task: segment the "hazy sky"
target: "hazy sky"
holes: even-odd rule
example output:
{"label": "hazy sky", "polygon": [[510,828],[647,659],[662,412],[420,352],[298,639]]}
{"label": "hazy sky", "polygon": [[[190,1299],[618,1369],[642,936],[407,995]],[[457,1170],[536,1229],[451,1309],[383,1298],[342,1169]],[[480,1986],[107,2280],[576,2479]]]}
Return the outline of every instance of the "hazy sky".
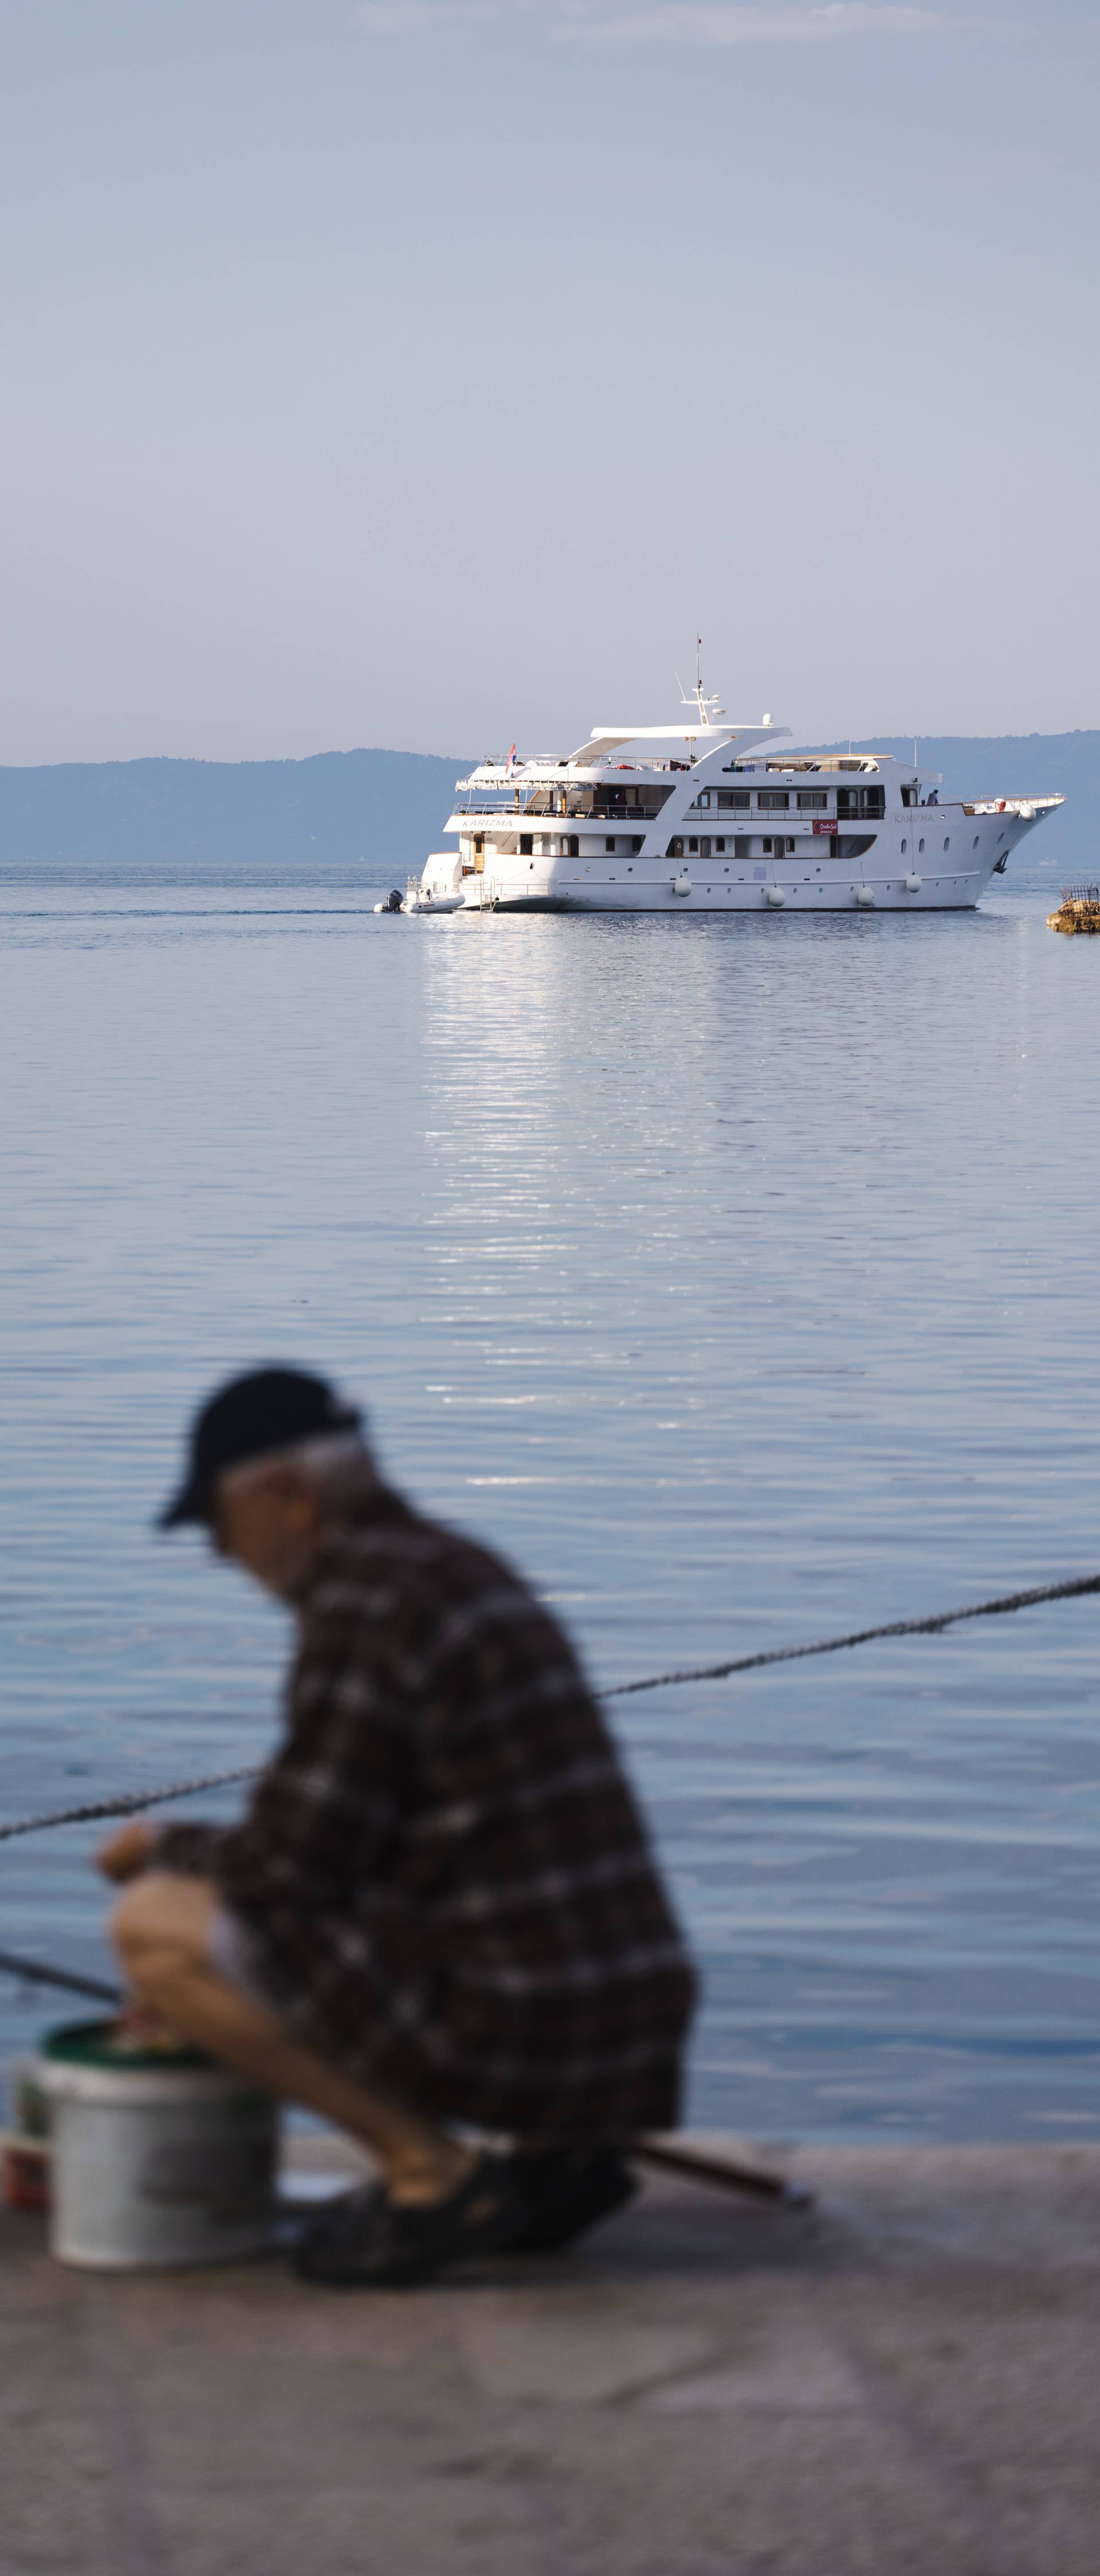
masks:
{"label": "hazy sky", "polygon": [[860,0],[205,0],[0,0],[5,386],[0,414],[4,595],[0,762],[174,753],[236,759],[371,744],[439,751],[565,747],[599,721],[654,721],[671,709],[702,629],[705,675],[738,718],[770,711],[806,739],[880,730],[1010,731],[1099,725],[1097,8],[1016,0],[986,10]]}

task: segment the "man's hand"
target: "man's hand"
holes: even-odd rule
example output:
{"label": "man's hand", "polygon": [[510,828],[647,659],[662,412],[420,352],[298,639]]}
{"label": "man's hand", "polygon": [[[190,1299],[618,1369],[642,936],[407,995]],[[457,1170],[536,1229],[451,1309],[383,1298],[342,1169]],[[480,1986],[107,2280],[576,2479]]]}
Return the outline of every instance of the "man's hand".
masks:
{"label": "man's hand", "polygon": [[158,1827],[146,1819],[133,1819],[122,1826],[100,1849],[96,1857],[96,1865],[107,1878],[118,1884],[126,1883],[154,1864],[158,1835]]}

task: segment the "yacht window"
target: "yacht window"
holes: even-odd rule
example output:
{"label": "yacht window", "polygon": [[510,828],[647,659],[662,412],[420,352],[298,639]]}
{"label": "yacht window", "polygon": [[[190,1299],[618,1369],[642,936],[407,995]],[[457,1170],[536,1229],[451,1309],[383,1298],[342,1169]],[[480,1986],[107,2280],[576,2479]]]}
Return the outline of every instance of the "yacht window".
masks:
{"label": "yacht window", "polygon": [[771,854],[773,845],[771,837],[765,837],[763,840],[763,849],[765,853]]}
{"label": "yacht window", "polygon": [[533,836],[529,834],[520,835],[519,849],[521,856],[531,856],[533,851]]}
{"label": "yacht window", "polygon": [[718,837],[715,842],[715,851],[723,854],[726,844],[724,837]]}
{"label": "yacht window", "polygon": [[977,848],[979,843],[979,835],[975,834],[972,847]]}
{"label": "yacht window", "polygon": [[748,790],[732,791],[721,790],[716,792],[719,811],[746,810],[750,807],[750,794]]}
{"label": "yacht window", "polygon": [[607,836],[605,839],[605,851],[612,854],[615,850],[616,844],[614,836]]}
{"label": "yacht window", "polygon": [[925,846],[924,838],[923,837],[918,840],[918,853],[923,853]]}
{"label": "yacht window", "polygon": [[633,854],[638,854],[642,848],[644,836],[640,835],[631,837],[631,846]]}
{"label": "yacht window", "polygon": [[905,855],[907,848],[907,839],[903,836],[900,846],[901,854]]}
{"label": "yacht window", "polygon": [[945,853],[950,847],[950,838],[948,835],[944,840],[943,846]]}
{"label": "yacht window", "polygon": [[690,837],[688,845],[690,853],[698,853],[699,844],[697,837]]}
{"label": "yacht window", "polygon": [[[579,855],[579,836],[574,834],[568,836],[568,855],[574,859]],[[566,842],[563,837],[563,855],[566,851]]]}
{"label": "yacht window", "polygon": [[670,842],[666,854],[670,858],[682,858],[684,851],[683,837],[673,837]]}
{"label": "yacht window", "polygon": [[881,787],[872,787],[859,790],[842,788],[837,791],[837,814],[850,817],[861,816],[881,819],[885,812],[885,790]]}
{"label": "yacht window", "polygon": [[788,791],[763,790],[758,792],[758,805],[761,810],[788,810],[790,800]]}
{"label": "yacht window", "polygon": [[711,855],[711,842],[708,837],[704,837],[701,841],[700,846],[700,855],[704,858],[709,858]]}
{"label": "yacht window", "polygon": [[709,810],[711,805],[711,795],[710,791],[701,791],[696,800],[697,808],[701,810]]}
{"label": "yacht window", "polygon": [[826,791],[798,791],[797,801],[798,811],[827,811],[828,800]]}

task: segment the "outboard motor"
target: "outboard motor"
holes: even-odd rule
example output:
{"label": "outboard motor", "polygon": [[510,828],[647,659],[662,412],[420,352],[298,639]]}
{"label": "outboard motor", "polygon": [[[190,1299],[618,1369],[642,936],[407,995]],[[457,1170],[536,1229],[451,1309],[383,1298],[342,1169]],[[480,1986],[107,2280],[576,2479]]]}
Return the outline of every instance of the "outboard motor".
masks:
{"label": "outboard motor", "polygon": [[403,900],[400,890],[393,888],[382,908],[385,912],[394,913],[401,913],[404,907]]}

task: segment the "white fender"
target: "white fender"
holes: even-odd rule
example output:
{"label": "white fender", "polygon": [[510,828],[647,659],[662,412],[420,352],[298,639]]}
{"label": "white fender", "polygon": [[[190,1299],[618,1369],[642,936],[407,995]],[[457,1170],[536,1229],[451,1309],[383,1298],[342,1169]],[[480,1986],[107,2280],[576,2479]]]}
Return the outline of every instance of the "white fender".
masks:
{"label": "white fender", "polygon": [[871,886],[864,884],[853,888],[855,901],[860,905],[866,907],[873,907],[876,901],[874,890]]}
{"label": "white fender", "polygon": [[770,885],[765,890],[767,903],[774,908],[782,908],[785,904],[785,892],[783,888],[777,885]]}
{"label": "white fender", "polygon": [[681,870],[671,878],[671,890],[675,896],[688,896],[692,891],[692,880],[686,870]]}
{"label": "white fender", "polygon": [[904,880],[905,891],[912,894],[919,892],[922,886],[922,878],[914,873],[910,873]]}

